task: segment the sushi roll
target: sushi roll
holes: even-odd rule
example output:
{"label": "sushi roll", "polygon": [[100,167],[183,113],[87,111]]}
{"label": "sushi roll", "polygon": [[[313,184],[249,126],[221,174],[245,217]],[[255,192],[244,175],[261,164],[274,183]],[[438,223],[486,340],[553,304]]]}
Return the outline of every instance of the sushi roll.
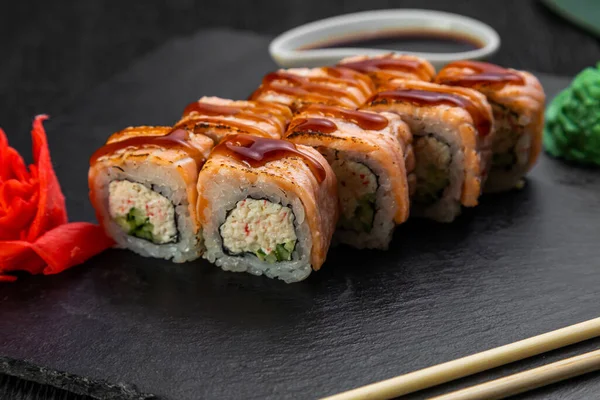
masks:
{"label": "sushi roll", "polygon": [[312,270],[318,270],[325,260],[338,217],[336,179],[326,160],[314,149],[286,141],[246,135],[236,135],[225,138],[212,152],[200,174],[197,185],[199,196],[197,212],[202,226],[206,248],[204,258],[227,271],[244,272],[280,279],[288,283],[300,281],[308,277]]}
{"label": "sushi roll", "polygon": [[300,110],[292,121],[285,138],[297,144],[307,145],[315,148],[327,159],[337,177],[340,206],[340,217],[334,240],[359,248],[386,249],[390,243],[395,226],[405,221],[409,215],[409,181],[413,180],[414,158],[411,145],[412,138],[409,128],[396,114],[355,111],[335,106],[311,105]]}
{"label": "sushi roll", "polygon": [[365,105],[363,109],[397,113],[409,126],[414,137],[413,142],[416,164],[415,168],[416,186],[411,202],[411,215],[427,217],[442,222],[451,222],[461,213],[461,206],[470,207],[476,206],[488,171],[494,129],[491,109],[484,96],[478,92],[470,89],[438,85],[419,81],[404,81],[394,90],[380,92]]}
{"label": "sushi roll", "polygon": [[291,111],[286,105],[257,101],[238,101],[213,97],[202,97],[201,99],[188,105],[185,109],[182,118],[175,126],[188,129],[196,133],[205,135],[211,138],[217,143],[221,141],[227,135],[242,133],[279,139],[285,131],[292,117]]}
{"label": "sushi roll", "polygon": [[396,82],[404,80],[418,80],[427,82],[431,82],[435,75],[435,69],[430,62],[417,56],[390,53],[386,54],[373,56],[353,56],[341,60],[338,66],[352,69],[359,72],[366,74],[372,79],[378,90],[392,89]]}
{"label": "sushi roll", "polygon": [[284,69],[273,72],[265,76],[260,87],[250,96],[250,100],[258,100],[283,104],[289,106],[294,111],[306,104],[316,103],[342,106],[350,108],[357,108],[375,93],[375,87],[370,78],[366,75],[347,68],[335,67],[321,67],[319,68],[300,68]]}
{"label": "sushi roll", "polygon": [[170,127],[157,127],[142,126],[128,128],[112,135],[104,145],[91,156],[89,174],[90,199],[96,211],[97,218],[109,236],[113,238],[120,247],[129,249],[143,256],[170,259],[178,263],[194,260],[200,256],[203,250],[201,232],[196,213],[197,194],[196,185],[199,172],[214,143],[210,138],[181,129],[174,129]]}
{"label": "sushi roll", "polygon": [[492,64],[473,61],[460,61],[449,64],[441,70],[436,78],[436,82],[449,85],[473,88],[486,96],[492,108],[495,121],[496,132],[492,145],[493,156],[491,169],[485,188],[485,192],[495,192],[508,190],[522,185],[522,178],[536,161],[541,149],[545,103],[545,93],[538,79],[528,72],[502,68]]}

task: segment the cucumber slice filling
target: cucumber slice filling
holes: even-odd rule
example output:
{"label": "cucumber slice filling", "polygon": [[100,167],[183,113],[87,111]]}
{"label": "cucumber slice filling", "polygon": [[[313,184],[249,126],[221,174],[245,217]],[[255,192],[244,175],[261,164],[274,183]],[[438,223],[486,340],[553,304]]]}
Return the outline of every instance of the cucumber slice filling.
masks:
{"label": "cucumber slice filling", "polygon": [[523,128],[519,123],[519,114],[504,105],[496,103],[492,103],[492,107],[494,112],[494,117],[496,122],[495,127],[496,131],[492,145],[493,156],[492,157],[492,168],[510,171],[518,162],[516,145],[522,133]]}
{"label": "cucumber slice filling", "polygon": [[357,202],[357,206],[354,211],[353,217],[351,219],[342,216],[340,220],[340,225],[343,229],[356,231],[359,232],[369,232],[372,230],[375,212],[376,194],[374,193],[368,193],[361,197]]}
{"label": "cucumber slice filling", "polygon": [[492,165],[496,168],[507,170],[511,170],[513,166],[517,161],[516,155],[514,151],[509,151],[511,152],[493,154],[492,161]]}
{"label": "cucumber slice filling", "polygon": [[425,136],[419,137],[415,140],[414,150],[415,152],[416,164],[415,173],[417,178],[416,189],[412,199],[417,203],[427,206],[434,204],[442,198],[445,190],[450,183],[449,171],[452,158],[449,145],[438,139],[432,133]]}
{"label": "cucumber slice filling", "polygon": [[115,220],[120,227],[129,235],[154,242],[153,231],[154,227],[152,223],[150,223],[149,218],[144,215],[142,211],[134,207],[133,206],[125,216],[118,216]]}
{"label": "cucumber slice filling", "polygon": [[265,261],[271,264],[282,261],[290,261],[292,258],[292,254],[296,245],[296,241],[288,241],[284,243],[277,244],[275,250],[274,250],[267,254],[263,249],[260,249],[254,253],[261,261]]}
{"label": "cucumber slice filling", "polygon": [[427,205],[432,204],[440,200],[445,189],[450,184],[448,173],[447,171],[430,164],[425,167],[425,177],[417,180],[417,185],[414,197],[414,200],[419,203]]}

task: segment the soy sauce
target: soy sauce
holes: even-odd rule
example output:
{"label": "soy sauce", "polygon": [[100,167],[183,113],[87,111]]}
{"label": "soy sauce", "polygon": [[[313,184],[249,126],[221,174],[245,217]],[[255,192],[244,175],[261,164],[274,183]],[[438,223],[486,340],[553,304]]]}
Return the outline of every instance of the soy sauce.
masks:
{"label": "soy sauce", "polygon": [[422,30],[403,30],[399,31],[384,32],[372,35],[367,34],[358,36],[340,38],[325,42],[317,43],[300,48],[300,50],[306,50],[336,48],[373,48],[396,51],[421,52],[446,53],[465,52],[481,48],[485,45],[474,38],[465,35],[445,33],[441,33],[436,31]]}

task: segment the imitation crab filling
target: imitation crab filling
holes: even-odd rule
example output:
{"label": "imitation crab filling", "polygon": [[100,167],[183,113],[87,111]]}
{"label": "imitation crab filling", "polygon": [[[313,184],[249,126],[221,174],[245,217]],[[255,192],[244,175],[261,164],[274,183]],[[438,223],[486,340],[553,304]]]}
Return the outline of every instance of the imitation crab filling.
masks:
{"label": "imitation crab filling", "polygon": [[492,147],[493,154],[492,159],[492,167],[495,168],[510,171],[517,163],[527,163],[527,160],[520,160],[520,153],[518,147],[519,140],[523,135],[523,126],[519,124],[519,115],[505,106],[496,103],[492,103],[495,122],[495,129],[496,131],[493,142]]}
{"label": "imitation crab filling", "polygon": [[294,226],[294,215],[291,208],[262,199],[260,200],[248,198],[237,202],[236,206],[228,214],[225,221],[220,228],[220,234],[223,240],[223,245],[230,254],[237,255],[244,253],[252,253],[261,260],[270,263],[282,261],[290,261],[297,242],[297,238]]}
{"label": "imitation crab filling", "polygon": [[416,188],[413,200],[420,204],[429,205],[434,203],[442,197],[445,189],[450,183],[449,175],[450,165],[452,158],[449,145],[437,139],[432,135],[415,138],[414,151],[416,162],[415,173],[417,180]]}
{"label": "imitation crab filling", "polygon": [[177,230],[174,207],[169,199],[143,185],[138,183],[123,180],[109,182],[109,210],[111,218],[129,235],[150,241],[156,244],[163,244],[177,241]]}
{"label": "imitation crab filling", "polygon": [[370,232],[373,226],[373,222],[376,210],[376,193],[378,185],[376,175],[364,164],[346,159],[337,159],[330,164],[338,180],[338,192],[342,210],[339,225],[342,229],[360,232]]}

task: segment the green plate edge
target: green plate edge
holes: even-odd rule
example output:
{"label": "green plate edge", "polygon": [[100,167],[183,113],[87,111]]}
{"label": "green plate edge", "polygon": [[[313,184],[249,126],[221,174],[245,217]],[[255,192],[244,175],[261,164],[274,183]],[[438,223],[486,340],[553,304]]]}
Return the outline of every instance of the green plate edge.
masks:
{"label": "green plate edge", "polygon": [[600,38],[600,0],[541,0],[548,8],[560,16],[566,19],[579,27]]}

